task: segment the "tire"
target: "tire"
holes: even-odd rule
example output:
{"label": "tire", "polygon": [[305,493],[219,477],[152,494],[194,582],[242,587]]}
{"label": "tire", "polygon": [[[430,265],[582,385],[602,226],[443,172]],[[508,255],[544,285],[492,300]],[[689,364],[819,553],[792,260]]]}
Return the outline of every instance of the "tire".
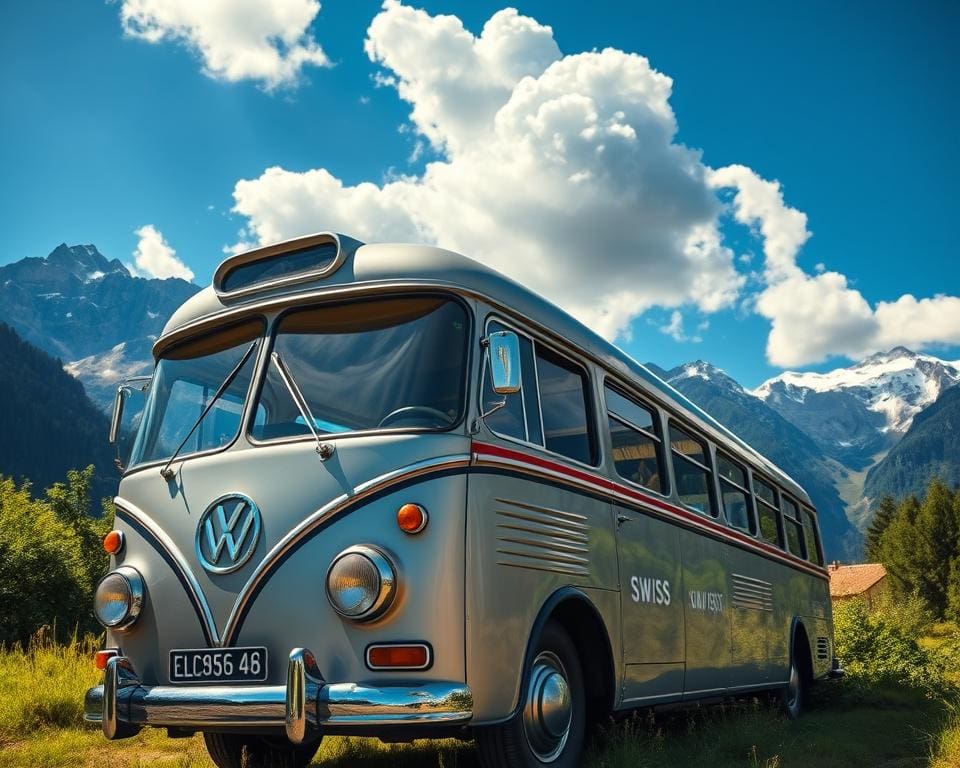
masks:
{"label": "tire", "polygon": [[554,768],[574,768],[579,765],[585,737],[586,715],[586,697],[581,668],[575,646],[560,624],[551,621],[545,626],[537,643],[532,664],[521,689],[521,709],[517,716],[503,724],[477,729],[475,736],[480,764],[486,768],[538,768],[545,765]]}
{"label": "tire", "polygon": [[204,733],[203,736],[209,756],[218,768],[307,768],[320,746],[320,740],[295,746],[282,736],[274,738],[261,736],[215,733]]}
{"label": "tire", "polygon": [[791,656],[788,681],[781,694],[781,709],[788,719],[793,720],[798,718],[802,712],[806,691],[805,677],[796,657],[797,650],[794,646]]}

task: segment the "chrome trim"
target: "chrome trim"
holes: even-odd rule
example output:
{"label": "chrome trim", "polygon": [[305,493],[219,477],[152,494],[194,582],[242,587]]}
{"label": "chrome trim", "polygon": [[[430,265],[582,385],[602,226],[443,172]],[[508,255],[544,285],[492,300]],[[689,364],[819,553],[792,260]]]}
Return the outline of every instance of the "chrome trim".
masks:
{"label": "chrome trim", "polygon": [[[108,573],[101,578],[95,590],[94,601],[94,613],[99,623],[106,628],[116,632],[122,632],[134,624],[140,615],[145,594],[145,584],[142,576],[134,567],[123,565]],[[100,587],[105,580],[112,576],[120,576],[127,584],[130,594],[126,612],[120,620],[114,623],[110,624],[101,619],[99,610],[98,597]]]}
{"label": "chrome trim", "polygon": [[125,656],[111,659],[102,685],[89,689],[85,695],[84,720],[101,723],[106,737],[113,739],[135,735],[143,725],[189,728],[221,727],[236,728],[280,728],[293,737],[308,734],[313,724],[347,727],[465,724],[472,718],[473,696],[469,687],[463,683],[443,681],[380,686],[360,683],[324,684],[308,650],[295,648],[290,655],[287,686],[210,686],[189,688],[142,685]]}
{"label": "chrome trim", "polygon": [[287,533],[263,558],[239,593],[222,634],[223,642],[228,642],[238,629],[239,621],[249,602],[254,591],[270,572],[272,566],[302,539],[334,515],[362,501],[369,496],[397,482],[448,467],[469,466],[471,454],[454,454],[425,460],[396,469],[360,484],[350,491],[335,498],[307,517],[298,525]]}
{"label": "chrome trim", "polygon": [[[335,556],[327,570],[325,584],[328,600],[333,608],[340,616],[355,621],[366,621],[375,618],[388,610],[395,596],[398,578],[396,567],[390,557],[378,548],[367,545],[356,545],[343,550]],[[357,613],[349,613],[340,608],[332,595],[330,587],[330,576],[336,564],[341,560],[351,556],[359,556],[369,561],[378,573],[378,590],[374,602],[367,608]]]}
{"label": "chrome trim", "polygon": [[194,605],[200,608],[204,620],[204,624],[213,646],[221,645],[220,636],[211,609],[199,584],[182,553],[173,542],[162,528],[158,527],[154,521],[141,510],[122,498],[115,497],[115,504],[120,510],[146,529],[157,543],[163,548],[171,561],[175,563],[180,574],[189,586]]}
{"label": "chrome trim", "polygon": [[[298,237],[249,250],[232,256],[224,260],[215,271],[213,279],[213,287],[218,297],[225,300],[271,291],[279,288],[311,281],[329,276],[341,267],[348,254],[356,250],[362,243],[355,241],[356,245],[351,249],[345,248],[338,233],[321,232],[310,235]],[[336,252],[333,260],[325,266],[253,284],[230,291],[223,290],[221,286],[228,273],[235,268],[283,254],[309,249],[324,244],[335,244]]]}
{"label": "chrome trim", "polygon": [[[373,671],[420,671],[428,669],[432,666],[433,660],[433,653],[432,648],[428,643],[416,642],[407,643],[399,642],[391,643],[376,643],[368,645],[365,652],[365,662],[367,667]],[[426,651],[426,661],[423,665],[413,666],[380,666],[372,664],[370,660],[370,652],[375,649],[380,648],[388,648],[391,647],[423,647]]]}
{"label": "chrome trim", "polygon": [[317,666],[315,658],[311,652],[302,648],[291,650],[288,663],[285,702],[285,730],[288,740],[295,744],[303,743],[309,733],[316,732],[318,727],[315,707],[310,705],[318,700],[320,691],[324,685],[323,677]]}

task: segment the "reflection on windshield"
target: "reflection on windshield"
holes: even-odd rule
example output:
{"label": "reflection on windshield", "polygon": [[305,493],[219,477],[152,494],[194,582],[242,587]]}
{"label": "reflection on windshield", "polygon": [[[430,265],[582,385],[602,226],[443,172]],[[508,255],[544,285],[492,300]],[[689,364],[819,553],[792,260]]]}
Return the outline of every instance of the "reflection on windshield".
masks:
{"label": "reflection on windshield", "polygon": [[[350,431],[395,428],[447,429],[459,421],[462,407],[467,347],[467,314],[457,301],[435,297],[405,297],[327,306],[291,312],[280,321],[274,347],[305,396],[317,432],[332,434]],[[260,440],[312,434],[272,362],[260,395],[252,436]]]}
{"label": "reflection on windshield", "polygon": [[[225,379],[239,363],[252,344],[264,334],[263,322],[256,319],[174,347],[158,363],[143,417],[131,455],[130,466],[169,458],[181,443]],[[215,449],[227,445],[236,436],[256,357],[255,353],[250,355],[234,379],[196,428],[179,455]]]}

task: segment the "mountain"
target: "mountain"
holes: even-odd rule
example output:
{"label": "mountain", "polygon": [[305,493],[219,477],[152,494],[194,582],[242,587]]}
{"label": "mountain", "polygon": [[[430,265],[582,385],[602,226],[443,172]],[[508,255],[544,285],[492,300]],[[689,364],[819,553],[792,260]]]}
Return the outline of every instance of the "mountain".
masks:
{"label": "mountain", "polygon": [[819,513],[827,557],[831,559],[850,556],[859,549],[859,535],[846,517],[845,506],[833,482],[835,472],[828,459],[813,439],[775,410],[753,395],[723,371],[705,362],[700,360],[666,371],[648,363],[649,367],[682,393],[783,469],[807,490]]}
{"label": "mountain", "polygon": [[95,464],[95,472],[91,490],[95,501],[116,494],[119,476],[113,464],[114,451],[107,441],[109,426],[107,417],[87,398],[82,384],[63,370],[63,363],[23,340],[9,325],[0,323],[0,436],[0,474],[11,476],[16,480],[29,479],[37,489],[43,489],[58,481],[64,481],[68,470]]}
{"label": "mountain", "polygon": [[866,476],[864,494],[869,502],[875,502],[885,495],[900,498],[912,494],[921,495],[930,479],[938,477],[952,487],[960,486],[960,387],[952,387],[941,394],[935,402],[914,416],[910,427],[904,436],[877,465],[872,468]]}
{"label": "mountain", "polygon": [[865,470],[893,446],[908,429],[915,415],[934,402],[943,391],[960,382],[960,362],[948,362],[929,355],[918,354],[901,346],[886,352],[875,354],[854,365],[824,373],[786,372],[765,382],[752,393],[813,438],[822,451],[855,472]]}
{"label": "mountain", "polygon": [[0,320],[12,326],[23,339],[66,363],[66,369],[84,383],[88,395],[103,409],[109,409],[117,382],[129,376],[147,372],[151,363],[151,347],[169,317],[180,304],[199,290],[198,286],[177,278],[163,280],[134,277],[120,261],[106,259],[93,244],[69,246],[61,244],[45,258],[31,257],[0,267]]}

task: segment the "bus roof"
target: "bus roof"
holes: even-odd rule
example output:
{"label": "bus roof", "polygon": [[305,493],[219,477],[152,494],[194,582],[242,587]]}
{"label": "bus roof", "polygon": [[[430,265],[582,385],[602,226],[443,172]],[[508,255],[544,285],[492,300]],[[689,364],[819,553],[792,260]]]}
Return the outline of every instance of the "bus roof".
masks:
{"label": "bus roof", "polygon": [[[344,236],[333,235],[343,252],[336,270],[314,278],[282,285],[232,296],[209,286],[197,293],[174,312],[153,349],[157,356],[171,343],[210,321],[247,313],[251,310],[283,306],[292,300],[353,286],[368,288],[393,285],[430,286],[449,289],[481,298],[518,317],[528,319],[548,335],[579,350],[600,365],[627,378],[640,381],[658,399],[711,434],[713,441],[743,454],[755,464],[809,504],[809,497],[799,484],[772,462],[673,387],[623,351],[594,332],[553,303],[508,277],[466,256],[437,247],[411,244],[363,244]],[[257,249],[227,259],[217,270],[218,277],[235,261],[249,261],[251,255],[268,249]],[[271,254],[282,253],[284,244],[268,246]],[[291,250],[306,238],[290,241]]]}

